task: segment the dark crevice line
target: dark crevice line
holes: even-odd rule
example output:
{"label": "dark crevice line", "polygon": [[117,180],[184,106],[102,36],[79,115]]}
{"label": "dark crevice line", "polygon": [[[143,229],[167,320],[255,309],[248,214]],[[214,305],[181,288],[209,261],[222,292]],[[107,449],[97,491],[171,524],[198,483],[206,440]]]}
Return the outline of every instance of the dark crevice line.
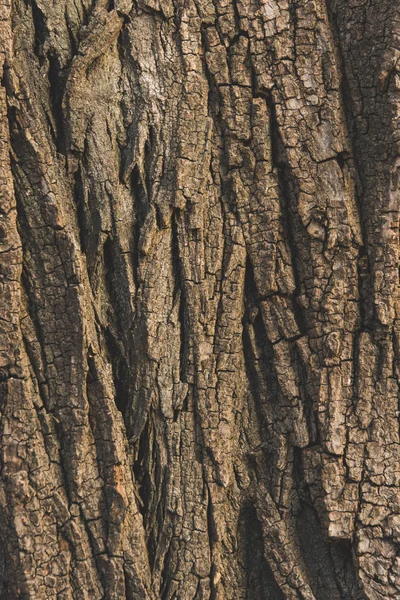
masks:
{"label": "dark crevice line", "polygon": [[[105,510],[102,510],[102,517],[101,521],[102,529],[102,539],[107,540],[112,526],[108,516],[110,513],[112,498],[110,495],[112,488],[110,485],[108,473],[114,457],[108,453],[104,457],[103,435],[107,440],[111,434],[111,427],[106,433],[103,428],[108,426],[112,423],[98,419],[100,413],[98,413],[97,398],[103,396],[102,384],[99,379],[96,365],[93,357],[91,345],[88,347],[86,360],[87,360],[86,388],[89,408],[89,421],[95,444],[95,449],[96,463],[98,474],[103,483],[100,493]],[[107,591],[107,578],[102,567],[102,559],[95,550],[93,545],[93,555],[95,559],[96,565],[103,588]],[[81,513],[83,517],[82,509]]]}
{"label": "dark crevice line", "polygon": [[295,69],[296,67],[295,63],[297,59],[297,32],[299,28],[299,19],[297,13],[298,6],[297,1],[299,0],[289,0],[289,11],[291,23],[293,27],[293,42],[294,64]]}
{"label": "dark crevice line", "polygon": [[115,403],[124,418],[129,407],[129,401],[132,396],[133,374],[129,349],[131,344],[131,330],[130,325],[133,318],[129,304],[129,283],[125,278],[123,261],[117,241],[108,236],[103,246],[103,259],[105,270],[105,282],[109,303],[109,322],[104,332],[109,354],[109,359],[112,365],[115,390]]}
{"label": "dark crevice line", "polygon": [[[243,343],[244,363],[248,381],[252,383],[251,390],[259,425],[259,429],[262,436],[267,431],[269,422],[273,417],[274,405],[278,402],[279,386],[273,364],[273,350],[267,336],[262,318],[254,304],[254,296],[256,289],[250,259],[247,258],[245,281],[245,315],[243,325]],[[254,341],[256,348],[253,347],[252,337]],[[268,397],[263,397],[267,391]],[[267,411],[273,411],[270,416]],[[264,405],[267,400],[267,406]]]}
{"label": "dark crevice line", "polygon": [[132,268],[136,289],[139,289],[140,283],[138,276],[138,272],[140,259],[140,240],[141,234],[146,217],[150,209],[148,202],[148,199],[145,187],[142,181],[139,169],[137,165],[135,165],[131,173],[131,189],[134,202],[135,220],[133,235],[133,240],[131,253],[132,261]]}
{"label": "dark crevice line", "polygon": [[98,583],[101,587],[103,593],[103,597],[106,598],[107,587],[104,583],[107,581],[106,574],[104,568],[104,562],[102,565],[102,557],[96,549],[96,539],[93,534],[90,527],[90,521],[87,520],[85,516],[84,511],[82,504],[78,504],[79,508],[79,512],[80,520],[83,525],[83,528],[86,534],[91,554],[94,560],[95,565],[98,576]]}
{"label": "dark crevice line", "polygon": [[340,541],[333,541],[326,538],[325,529],[311,497],[309,488],[304,479],[304,473],[302,459],[302,449],[294,448],[293,474],[298,497],[295,513],[296,530],[298,542],[312,589],[316,600],[324,600],[328,598],[332,600],[365,600],[360,587],[349,550],[352,542]]}
{"label": "dark crevice line", "polygon": [[[355,119],[352,96],[346,70],[344,57],[340,39],[340,34],[335,11],[332,5],[332,0],[326,0],[328,20],[336,53],[336,58],[340,73],[340,89],[341,105],[343,109],[343,115],[347,129],[346,133],[351,150],[351,155],[346,157],[350,167],[354,166],[355,182],[355,203],[358,211],[358,215],[361,231],[361,236],[362,242],[359,251],[361,256],[368,256],[368,251],[366,227],[363,208],[363,197],[364,193],[361,174],[361,166],[356,148],[356,130]],[[361,316],[361,328],[367,327],[369,320],[368,315],[369,311],[366,308],[367,297],[372,297],[371,267],[368,260],[367,262],[368,284],[369,290],[366,295],[360,295],[359,304]],[[360,287],[360,273],[359,275],[359,289]]]}
{"label": "dark crevice line", "polygon": [[291,212],[290,200],[293,185],[292,178],[287,160],[286,161],[284,145],[279,129],[275,103],[272,92],[268,90],[258,90],[254,68],[252,68],[253,94],[264,99],[266,103],[269,116],[272,167],[277,170],[280,195],[281,215],[283,230],[285,233],[285,239],[290,250],[292,270],[295,282],[295,289],[292,296],[292,309],[301,335],[307,335],[307,327],[306,316],[298,303],[298,299],[301,293],[301,278],[297,263],[299,262],[296,246],[293,224],[293,216]]}
{"label": "dark crevice line", "polygon": [[155,436],[153,417],[150,412],[134,449],[133,473],[135,482],[138,486],[138,507],[143,519],[146,545],[150,568],[152,572],[157,568],[156,563],[158,557],[159,543],[159,534],[158,525],[162,529],[165,517],[162,494],[160,490],[164,491],[167,484],[165,471],[161,469]]}
{"label": "dark crevice line", "polygon": [[326,539],[317,513],[313,504],[308,486],[304,480],[304,474],[301,449],[294,447],[293,452],[293,474],[295,485],[298,495],[297,501],[298,503],[295,518],[297,541],[312,590],[317,600],[323,600],[327,597],[331,600],[341,600],[335,581],[333,567],[329,552],[329,543]]}
{"label": "dark crevice line", "polygon": [[145,424],[137,444],[136,456],[133,465],[133,472],[135,480],[139,487],[139,496],[141,501],[139,504],[139,510],[143,517],[145,529],[148,525],[147,520],[151,499],[151,482],[149,473],[150,463],[150,442],[149,435],[150,423],[148,418]]}
{"label": "dark crevice line", "polygon": [[143,159],[145,174],[145,187],[149,204],[151,204],[152,195],[153,187],[153,183],[152,179],[154,174],[154,161],[156,157],[155,148],[156,141],[155,138],[155,132],[154,128],[150,124],[148,135],[144,145],[144,161]]}
{"label": "dark crevice line", "polygon": [[216,567],[213,561],[213,548],[216,541],[218,537],[214,518],[212,501],[211,494],[209,487],[207,485],[207,494],[208,498],[207,507],[207,525],[209,545],[210,557],[210,562],[211,566],[210,571],[210,600],[216,600],[217,596],[217,590],[214,583],[214,579],[216,574]]}
{"label": "dark crevice line", "polygon": [[65,154],[66,150],[65,137],[63,133],[65,131],[62,107],[62,101],[66,79],[66,74],[61,67],[58,57],[54,51],[47,52],[46,57],[44,48],[48,33],[45,15],[34,0],[31,1],[33,23],[35,34],[35,40],[34,53],[39,59],[39,63],[40,67],[44,66],[47,58],[48,68],[49,96],[52,118],[49,118],[50,122],[50,130],[52,134],[57,151],[61,154]]}
{"label": "dark crevice line", "polygon": [[309,437],[309,441],[308,446],[311,447],[320,444],[320,434],[318,422],[318,416],[315,409],[313,399],[308,388],[307,365],[305,365],[296,345],[294,343],[291,348],[291,353],[299,380],[299,388],[304,414],[306,420]]}
{"label": "dark crevice line", "polygon": [[282,210],[281,212],[284,232],[286,233],[285,237],[290,251],[292,270],[295,283],[295,288],[292,295],[292,308],[299,331],[303,336],[308,335],[308,329],[306,313],[300,305],[299,301],[302,291],[302,285],[301,276],[299,268],[300,262],[297,251],[293,222],[294,217],[291,210],[288,199],[290,193],[287,182],[289,175],[286,167],[282,167],[280,171],[279,179],[281,194],[280,194]]}
{"label": "dark crevice line", "polygon": [[73,194],[76,210],[76,214],[81,250],[83,254],[86,254],[88,247],[88,224],[87,211],[85,203],[84,185],[83,182],[82,167],[79,161],[78,167],[74,174],[74,189]]}
{"label": "dark crevice line", "polygon": [[39,58],[39,63],[41,67],[44,62],[45,58],[44,57],[43,46],[46,40],[48,33],[46,25],[46,19],[45,15],[42,11],[38,6],[35,0],[30,0],[35,37],[35,42],[33,50],[35,55]]}
{"label": "dark crevice line", "polygon": [[[67,7],[67,3],[65,6],[65,21],[67,28],[68,35],[70,43],[71,53],[71,57],[73,57],[77,54],[79,42],[75,39],[75,36],[70,23],[69,18]],[[82,3],[83,13],[84,11],[84,18],[82,23],[81,21],[81,27],[86,24],[85,23],[85,16],[86,14],[85,7]]]}
{"label": "dark crevice line", "polygon": [[64,118],[62,106],[62,102],[65,88],[66,76],[64,71],[61,67],[58,56],[56,54],[49,52],[47,56],[49,66],[48,71],[49,90],[50,102],[55,127],[54,136],[54,140],[57,151],[61,154],[66,154],[66,141],[64,133],[65,129],[64,122]]}
{"label": "dark crevice line", "polygon": [[334,567],[334,575],[337,586],[341,594],[341,598],[344,600],[351,598],[351,600],[368,600],[362,588],[362,585],[355,568],[355,562],[353,559],[353,553],[351,541],[337,541],[329,545],[329,549]]}
{"label": "dark crevice line", "polygon": [[168,573],[171,572],[169,565],[171,558],[172,550],[170,545],[165,553],[164,558],[163,565],[161,573],[161,580],[159,593],[160,595],[160,600],[172,600],[173,596],[171,597],[169,593],[170,583],[170,578],[168,577]]}
{"label": "dark crevice line", "polygon": [[114,400],[117,408],[124,418],[129,404],[129,386],[129,367],[124,356],[124,348],[115,335],[111,332],[110,328],[107,328],[104,333],[106,343],[109,353],[109,359],[111,363],[113,372],[113,377],[115,392]]}
{"label": "dark crevice line", "polygon": [[175,209],[171,219],[172,249],[172,261],[174,281],[174,288],[173,297],[176,298],[177,294],[180,294],[179,303],[179,307],[180,343],[180,380],[187,383],[188,342],[189,328],[186,301],[186,294],[184,282],[182,276],[182,267],[179,246],[178,219],[182,217],[179,209]]}
{"label": "dark crevice line", "polygon": [[308,335],[308,328],[306,312],[302,308],[299,302],[303,287],[300,269],[301,261],[297,250],[295,230],[295,216],[290,205],[290,200],[292,193],[291,188],[295,185],[292,180],[289,166],[282,162],[278,168],[278,176],[280,192],[281,212],[282,223],[286,241],[290,252],[292,270],[295,284],[295,288],[292,295],[292,308],[299,331],[303,336]]}
{"label": "dark crevice line", "polygon": [[264,550],[264,537],[261,524],[254,506],[249,500],[245,500],[242,505],[239,518],[239,534],[242,542],[241,547],[246,574],[247,600],[283,600],[284,596],[282,591],[275,579],[273,572],[265,555]]}
{"label": "dark crevice line", "polygon": [[[15,533],[13,533],[12,528],[7,526],[6,520],[7,516],[3,514],[0,521],[0,600],[18,600],[17,590],[12,588],[12,584],[14,583],[13,570],[11,559],[11,553],[15,557],[18,552],[17,550],[18,544]],[[10,538],[14,538],[14,548],[11,552],[10,551]]]}
{"label": "dark crevice line", "polygon": [[[240,12],[238,7],[237,0],[232,0],[232,4],[234,15],[235,22],[235,26],[237,31],[237,35],[239,35],[242,30],[241,29],[241,21]],[[247,32],[243,32],[246,33],[247,35]]]}
{"label": "dark crevice line", "polygon": [[[34,377],[36,378],[38,388],[39,396],[46,410],[48,409],[48,404],[47,393],[45,390],[45,386],[48,384],[43,372],[43,376],[41,376],[39,367],[35,353],[30,342],[22,332],[22,338],[24,345],[25,350],[28,357],[33,370]],[[37,325],[34,320],[31,316],[28,308],[28,313],[34,328],[36,337],[39,341],[38,333],[39,331]],[[43,354],[42,344],[38,341],[38,345],[40,349],[40,358],[44,366],[46,363]],[[24,287],[22,283],[21,281],[21,287]]]}

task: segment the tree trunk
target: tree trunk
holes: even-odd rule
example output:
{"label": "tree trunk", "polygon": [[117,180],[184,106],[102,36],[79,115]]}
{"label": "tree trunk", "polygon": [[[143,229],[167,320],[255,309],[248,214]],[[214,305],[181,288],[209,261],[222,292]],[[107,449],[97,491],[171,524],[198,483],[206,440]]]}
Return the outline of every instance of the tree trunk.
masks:
{"label": "tree trunk", "polygon": [[0,392],[0,600],[201,600],[371,600],[400,598],[399,278],[400,96],[400,5],[392,0],[130,0],[2,0],[0,7],[0,307]]}

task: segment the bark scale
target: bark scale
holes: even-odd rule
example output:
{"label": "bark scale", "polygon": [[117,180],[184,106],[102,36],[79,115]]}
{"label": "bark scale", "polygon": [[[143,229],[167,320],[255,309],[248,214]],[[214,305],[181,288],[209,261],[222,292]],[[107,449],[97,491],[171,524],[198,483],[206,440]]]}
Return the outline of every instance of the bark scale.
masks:
{"label": "bark scale", "polygon": [[0,456],[0,600],[240,599],[373,600],[400,597],[399,344],[399,170],[400,8],[391,0],[130,0],[4,0],[0,5],[0,202]]}

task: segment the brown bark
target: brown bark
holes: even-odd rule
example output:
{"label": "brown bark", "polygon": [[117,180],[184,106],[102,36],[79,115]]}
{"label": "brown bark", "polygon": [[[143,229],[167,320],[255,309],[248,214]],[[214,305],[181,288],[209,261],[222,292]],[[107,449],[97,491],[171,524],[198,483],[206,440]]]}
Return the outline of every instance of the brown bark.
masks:
{"label": "brown bark", "polygon": [[0,600],[120,600],[225,600],[374,600],[400,597],[399,344],[399,172],[400,6],[390,0],[196,0],[3,0],[0,4],[0,390]]}

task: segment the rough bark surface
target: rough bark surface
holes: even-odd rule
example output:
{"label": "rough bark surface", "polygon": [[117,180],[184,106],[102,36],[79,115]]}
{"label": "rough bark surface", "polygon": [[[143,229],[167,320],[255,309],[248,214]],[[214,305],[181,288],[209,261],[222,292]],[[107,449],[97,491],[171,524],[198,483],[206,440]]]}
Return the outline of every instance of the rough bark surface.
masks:
{"label": "rough bark surface", "polygon": [[400,74],[400,4],[392,0],[43,0],[1,0],[0,5],[0,457],[0,600],[201,600],[374,600],[400,598],[399,278]]}

